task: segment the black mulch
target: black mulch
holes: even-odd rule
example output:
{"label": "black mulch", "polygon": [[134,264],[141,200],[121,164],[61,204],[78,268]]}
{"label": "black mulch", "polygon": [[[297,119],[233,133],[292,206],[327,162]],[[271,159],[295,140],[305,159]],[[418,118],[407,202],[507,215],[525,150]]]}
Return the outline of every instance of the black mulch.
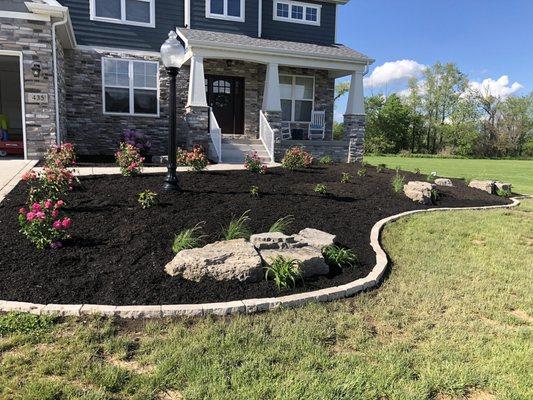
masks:
{"label": "black mulch", "polygon": [[[173,258],[171,247],[174,234],[203,220],[209,243],[217,240],[221,226],[250,208],[251,228],[254,233],[267,231],[270,225],[279,218],[288,215],[295,216],[291,234],[309,226],[336,234],[340,244],[354,249],[360,257],[360,265],[355,268],[333,273],[329,276],[306,280],[305,285],[280,293],[289,294],[344,284],[366,275],[374,265],[374,254],[369,244],[369,233],[374,223],[384,217],[401,212],[426,207],[415,204],[404,196],[393,192],[391,184],[395,171],[387,170],[379,173],[370,166],[366,176],[358,177],[354,166],[345,164],[292,172],[281,169],[272,169],[264,176],[243,171],[179,173],[183,193],[167,194],[161,191],[162,175],[145,175],[137,177],[102,176],[81,178],[81,187],[68,195],[65,211],[73,218],[72,237],[61,250],[36,250],[19,232],[17,213],[26,200],[26,184],[20,183],[0,205],[0,299],[44,303],[156,304],[213,302],[248,298],[269,297],[280,294],[272,283],[263,281],[259,283],[219,282],[207,280],[197,283],[171,277],[164,272],[164,265]],[[454,188],[439,188],[441,195],[435,207],[454,207],[505,204],[508,200],[467,188],[462,181],[454,180]],[[146,188],[159,193],[160,205],[143,211],[137,203],[137,194]],[[325,183],[330,194],[326,197],[313,193],[316,183]],[[354,176],[351,184],[339,184],[341,172],[351,172]],[[261,198],[251,198],[249,191],[253,184],[260,188]],[[424,180],[423,176],[402,172],[407,180]]]}

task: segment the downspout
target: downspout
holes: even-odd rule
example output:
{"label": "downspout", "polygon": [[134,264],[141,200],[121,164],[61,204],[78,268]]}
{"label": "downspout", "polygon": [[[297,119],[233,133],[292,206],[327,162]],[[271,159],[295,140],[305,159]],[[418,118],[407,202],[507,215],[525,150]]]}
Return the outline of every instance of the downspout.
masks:
{"label": "downspout", "polygon": [[56,128],[56,144],[61,145],[60,119],[59,104],[58,72],[57,61],[57,54],[56,31],[56,27],[64,25],[68,22],[68,14],[64,12],[63,15],[63,19],[52,24],[52,39],[53,61],[54,85],[55,110]]}

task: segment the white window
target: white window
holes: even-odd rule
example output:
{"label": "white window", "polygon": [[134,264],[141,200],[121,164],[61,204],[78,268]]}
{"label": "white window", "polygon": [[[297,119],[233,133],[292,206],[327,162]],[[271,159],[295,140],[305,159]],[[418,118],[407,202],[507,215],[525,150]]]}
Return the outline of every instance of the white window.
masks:
{"label": "white window", "polygon": [[280,85],[280,95],[282,111],[282,121],[299,122],[310,122],[312,111],[314,107],[314,77],[301,76],[279,75]]}
{"label": "white window", "polygon": [[298,23],[314,25],[320,25],[321,5],[285,0],[275,0],[273,3],[274,7],[273,12],[273,18],[274,20]]}
{"label": "white window", "polygon": [[152,116],[159,116],[159,72],[159,64],[155,62],[130,60],[110,58],[102,58],[103,108],[104,114],[119,115]]}
{"label": "white window", "polygon": [[245,21],[245,0],[206,0],[206,18],[211,18],[229,20],[243,22]]}
{"label": "white window", "polygon": [[151,27],[155,27],[155,0],[90,0],[90,16],[91,20],[133,25]]}

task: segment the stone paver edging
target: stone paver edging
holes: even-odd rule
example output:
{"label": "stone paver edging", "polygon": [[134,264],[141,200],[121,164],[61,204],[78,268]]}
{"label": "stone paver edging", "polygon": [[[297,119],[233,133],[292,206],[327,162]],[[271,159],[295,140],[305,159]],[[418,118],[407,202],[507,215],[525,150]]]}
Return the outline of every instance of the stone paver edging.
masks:
{"label": "stone paver edging", "polygon": [[240,300],[227,302],[196,304],[158,305],[134,305],[122,306],[83,304],[74,305],[68,304],[37,304],[22,302],[0,300],[0,311],[14,311],[27,312],[35,314],[55,314],[63,316],[78,316],[92,314],[97,314],[127,318],[155,318],[179,316],[201,316],[210,314],[219,315],[227,315],[241,313],[252,313],[266,311],[281,307],[290,308],[296,307],[313,302],[324,302],[352,296],[364,290],[376,287],[384,276],[388,265],[388,258],[379,241],[381,232],[385,225],[400,218],[416,213],[467,210],[485,210],[514,207],[520,204],[519,197],[514,197],[511,204],[490,206],[451,208],[436,208],[403,212],[380,220],[373,226],[370,236],[370,243],[376,254],[376,264],[368,275],[344,285],[308,292],[278,297]]}

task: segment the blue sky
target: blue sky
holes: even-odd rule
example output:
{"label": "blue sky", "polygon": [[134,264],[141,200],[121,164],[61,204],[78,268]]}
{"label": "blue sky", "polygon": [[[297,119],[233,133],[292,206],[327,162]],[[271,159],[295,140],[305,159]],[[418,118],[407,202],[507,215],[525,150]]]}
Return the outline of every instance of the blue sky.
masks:
{"label": "blue sky", "polygon": [[[346,5],[339,7],[338,41],[366,54],[376,60],[370,69],[369,78],[374,69],[387,62],[406,60],[410,62],[390,64],[375,73],[372,82],[367,78],[366,94],[397,91],[405,87],[406,75],[420,73],[420,66],[431,65],[437,61],[446,62],[455,62],[462,71],[467,74],[470,80],[482,83],[486,78],[498,82],[490,82],[495,91],[520,95],[533,91],[533,0],[352,0]],[[508,77],[508,83],[501,79],[502,75]],[[341,103],[338,111],[342,110]]]}

